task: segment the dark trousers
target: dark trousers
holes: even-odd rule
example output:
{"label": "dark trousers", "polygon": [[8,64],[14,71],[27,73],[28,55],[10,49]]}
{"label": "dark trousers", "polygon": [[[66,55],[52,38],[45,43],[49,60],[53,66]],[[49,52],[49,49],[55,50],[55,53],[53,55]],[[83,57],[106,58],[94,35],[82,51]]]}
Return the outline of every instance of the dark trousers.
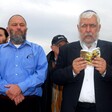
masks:
{"label": "dark trousers", "polygon": [[10,100],[7,96],[0,95],[0,111],[3,112],[41,112],[40,107],[41,97],[37,96],[33,95],[35,96],[26,96],[24,100],[19,104],[16,106],[14,102],[15,101]]}
{"label": "dark trousers", "polygon": [[96,109],[96,105],[93,103],[84,103],[78,102],[77,107],[75,112],[97,112]]}

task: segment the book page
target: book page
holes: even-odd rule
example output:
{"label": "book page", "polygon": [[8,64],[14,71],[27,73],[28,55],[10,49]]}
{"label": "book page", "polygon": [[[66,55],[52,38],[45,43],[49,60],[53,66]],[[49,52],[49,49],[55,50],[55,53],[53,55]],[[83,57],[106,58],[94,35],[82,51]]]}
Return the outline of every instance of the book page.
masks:
{"label": "book page", "polygon": [[80,56],[84,58],[88,63],[89,64],[91,64],[93,59],[98,56],[100,56],[100,48],[98,47],[94,49],[90,52],[86,50],[83,50],[83,48],[80,52]]}

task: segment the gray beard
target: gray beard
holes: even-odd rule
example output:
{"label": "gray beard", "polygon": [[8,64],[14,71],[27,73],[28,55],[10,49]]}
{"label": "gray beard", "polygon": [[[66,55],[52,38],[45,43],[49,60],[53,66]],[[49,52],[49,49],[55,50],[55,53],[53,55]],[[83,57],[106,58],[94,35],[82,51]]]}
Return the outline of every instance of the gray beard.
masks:
{"label": "gray beard", "polygon": [[23,36],[11,36],[10,39],[11,42],[18,45],[19,44],[23,44],[25,41],[26,40],[26,36],[25,35]]}

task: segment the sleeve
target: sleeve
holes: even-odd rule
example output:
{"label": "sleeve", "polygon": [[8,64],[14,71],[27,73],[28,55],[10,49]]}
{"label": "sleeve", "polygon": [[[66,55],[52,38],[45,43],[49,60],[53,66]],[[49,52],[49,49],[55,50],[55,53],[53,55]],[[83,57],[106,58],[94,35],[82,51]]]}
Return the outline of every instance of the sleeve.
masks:
{"label": "sleeve", "polygon": [[107,81],[112,81],[112,66],[108,65],[107,66],[106,71],[103,75],[102,77]]}
{"label": "sleeve", "polygon": [[67,83],[71,82],[75,79],[73,75],[72,64],[68,64],[67,61],[67,52],[66,51],[68,50],[63,47],[61,48],[60,49],[59,54],[57,62],[56,67],[52,76],[52,79],[54,83],[61,85],[63,85]]}
{"label": "sleeve", "polygon": [[5,85],[9,84],[7,82],[7,81],[2,79],[0,74],[0,93],[5,95],[5,93],[8,89],[9,88],[5,88]]}
{"label": "sleeve", "polygon": [[75,75],[74,71],[71,72],[73,72],[73,76],[76,77],[76,73]]}

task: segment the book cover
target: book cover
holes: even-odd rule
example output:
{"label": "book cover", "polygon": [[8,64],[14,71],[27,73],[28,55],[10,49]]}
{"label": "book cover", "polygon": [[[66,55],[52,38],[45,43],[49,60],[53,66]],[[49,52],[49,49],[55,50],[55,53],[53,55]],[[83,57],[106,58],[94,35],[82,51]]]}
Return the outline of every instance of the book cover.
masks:
{"label": "book cover", "polygon": [[96,57],[99,56],[100,58],[100,48],[98,47],[96,48],[91,51],[83,50],[83,48],[80,52],[80,56],[83,57],[87,62],[88,60],[88,64],[91,64],[92,60]]}

